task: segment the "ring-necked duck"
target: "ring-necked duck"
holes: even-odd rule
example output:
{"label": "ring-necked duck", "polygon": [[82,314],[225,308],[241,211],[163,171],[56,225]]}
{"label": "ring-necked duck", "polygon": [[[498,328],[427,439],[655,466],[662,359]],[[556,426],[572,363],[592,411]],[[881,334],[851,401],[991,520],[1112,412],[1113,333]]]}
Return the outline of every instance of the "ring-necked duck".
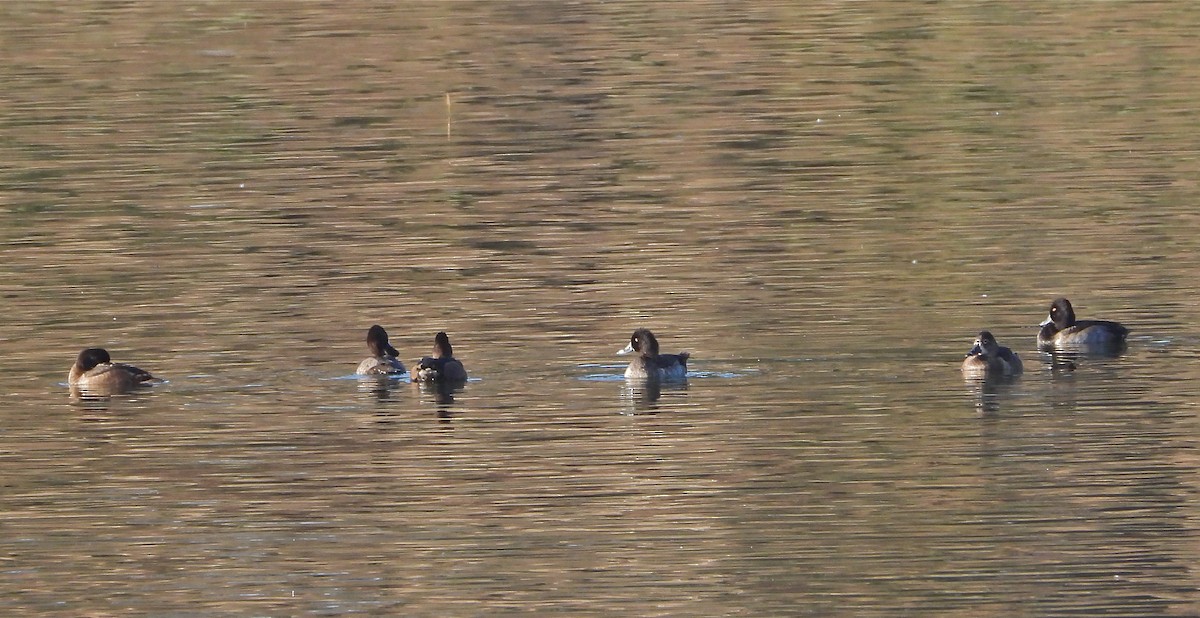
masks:
{"label": "ring-necked duck", "polygon": [[1123,345],[1129,330],[1117,322],[1108,321],[1090,320],[1077,321],[1071,303],[1065,298],[1057,298],[1051,304],[1048,317],[1040,324],[1041,328],[1037,338],[1039,348],[1044,350],[1057,348],[1114,349]]}
{"label": "ring-necked duck", "polygon": [[435,337],[432,356],[423,358],[418,361],[411,373],[411,379],[415,382],[462,382],[467,380],[467,374],[461,362],[453,357],[453,349],[445,332],[439,332]]}
{"label": "ring-necked duck", "polygon": [[355,372],[360,375],[378,375],[403,374],[406,370],[402,362],[398,360],[398,351],[389,344],[387,334],[384,328],[378,325],[374,325],[368,330],[366,341],[372,356],[363,360]]}
{"label": "ring-necked duck", "polygon": [[112,363],[109,353],[104,348],[90,348],[82,351],[69,371],[68,380],[69,386],[81,390],[115,392],[127,391],[142,383],[156,379],[150,373],[136,367],[126,364]]}
{"label": "ring-necked duck", "polygon": [[1020,374],[1023,370],[1023,365],[1018,355],[1009,348],[1001,346],[989,331],[981,331],[976,339],[972,348],[967,354],[962,363],[962,373],[968,377],[991,376],[1006,376]]}
{"label": "ring-necked duck", "polygon": [[681,380],[686,378],[686,363],[690,355],[687,351],[679,354],[660,354],[658,342],[650,330],[642,328],[634,331],[627,346],[616,353],[621,356],[637,351],[640,355],[630,363],[624,374],[627,379],[650,379]]}

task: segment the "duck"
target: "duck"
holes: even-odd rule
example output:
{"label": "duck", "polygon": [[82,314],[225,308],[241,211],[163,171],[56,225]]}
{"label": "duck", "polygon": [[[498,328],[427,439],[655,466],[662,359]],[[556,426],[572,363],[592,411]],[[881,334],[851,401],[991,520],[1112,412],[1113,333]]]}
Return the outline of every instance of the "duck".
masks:
{"label": "duck", "polygon": [[68,385],[74,389],[91,391],[124,392],[144,383],[156,380],[149,372],[128,364],[113,363],[108,351],[103,348],[88,348],[80,352],[68,375]]}
{"label": "duck", "polygon": [[1117,322],[1097,320],[1077,320],[1071,303],[1065,298],[1060,297],[1052,301],[1047,318],[1038,325],[1042,327],[1037,336],[1038,348],[1044,350],[1064,349],[1111,350],[1119,348],[1125,344],[1128,329]]}
{"label": "duck", "polygon": [[626,355],[636,352],[640,355],[629,364],[624,374],[626,379],[640,379],[685,380],[687,372],[686,363],[690,356],[689,352],[682,352],[678,354],[660,354],[657,339],[649,329],[639,328],[632,333],[629,344],[617,352],[618,355]]}
{"label": "duck", "polygon": [[366,340],[371,356],[363,360],[357,367],[356,374],[361,375],[387,375],[404,374],[406,369],[402,362],[397,358],[399,354],[397,350],[389,344],[387,332],[381,325],[373,325],[368,330]]}
{"label": "duck", "polygon": [[467,381],[467,374],[462,363],[453,357],[453,349],[447,334],[443,332],[439,332],[435,335],[432,356],[427,356],[420,359],[411,371],[411,379],[415,382],[442,382],[446,383],[463,382]]}
{"label": "duck", "polygon": [[974,345],[968,353],[962,363],[962,372],[966,377],[1001,376],[1012,376],[1022,373],[1023,367],[1021,360],[1017,354],[1007,347],[1000,346],[993,334],[986,330],[980,332],[975,340]]}

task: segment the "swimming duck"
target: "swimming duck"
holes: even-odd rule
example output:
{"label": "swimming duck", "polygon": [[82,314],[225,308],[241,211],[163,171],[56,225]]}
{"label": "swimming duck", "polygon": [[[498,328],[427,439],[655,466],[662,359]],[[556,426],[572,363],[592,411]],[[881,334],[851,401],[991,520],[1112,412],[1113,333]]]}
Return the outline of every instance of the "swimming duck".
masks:
{"label": "swimming duck", "polygon": [[981,331],[975,341],[973,347],[967,354],[962,363],[962,371],[965,376],[971,377],[994,376],[1008,376],[1020,374],[1024,368],[1018,355],[1009,348],[1001,346],[989,331]]}
{"label": "swimming duck", "polygon": [[68,384],[75,389],[94,391],[119,392],[127,391],[140,384],[156,379],[150,373],[136,367],[126,364],[112,363],[109,353],[104,348],[90,348],[82,351],[69,371]]}
{"label": "swimming duck", "polygon": [[368,331],[366,339],[371,355],[360,363],[356,371],[358,375],[381,375],[402,374],[406,372],[404,365],[398,359],[398,351],[389,344],[387,334],[384,328],[378,325],[372,325]]}
{"label": "swimming duck", "polygon": [[617,352],[618,356],[638,352],[639,356],[633,360],[627,368],[624,375],[628,379],[646,379],[685,380],[687,371],[686,363],[690,355],[687,351],[679,354],[660,354],[658,342],[652,332],[647,329],[641,328],[634,331],[627,346]]}
{"label": "swimming duck", "polygon": [[453,357],[453,349],[445,332],[438,332],[435,337],[432,356],[422,357],[411,372],[411,379],[415,382],[462,382],[467,380],[467,374],[461,362]]}
{"label": "swimming duck", "polygon": [[1065,298],[1057,298],[1051,304],[1048,317],[1040,324],[1041,328],[1037,338],[1039,349],[1052,350],[1056,348],[1102,350],[1111,350],[1123,346],[1129,330],[1117,322],[1094,320],[1077,321],[1071,303]]}

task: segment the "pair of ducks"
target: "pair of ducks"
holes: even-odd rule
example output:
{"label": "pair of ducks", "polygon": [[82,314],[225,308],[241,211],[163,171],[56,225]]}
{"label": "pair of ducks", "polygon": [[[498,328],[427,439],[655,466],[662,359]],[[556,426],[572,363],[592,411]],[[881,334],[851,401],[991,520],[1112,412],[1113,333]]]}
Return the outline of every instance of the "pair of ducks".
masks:
{"label": "pair of ducks", "polygon": [[[156,380],[150,373],[128,364],[113,363],[108,352],[102,348],[88,348],[80,353],[68,376],[68,385],[77,389],[111,392],[125,392],[140,384]],[[642,379],[681,380],[686,378],[686,363],[690,354],[660,354],[658,342],[652,332],[647,329],[637,329],[633,334],[628,345],[617,353],[621,355],[637,352],[638,356],[625,371],[626,379]],[[439,332],[435,337],[432,355],[421,358],[409,375],[414,382],[462,383],[468,379],[463,363],[453,357],[453,350],[446,332]],[[374,325],[368,331],[366,339],[371,355],[359,364],[356,374],[382,376],[403,374],[407,371],[398,357],[400,353],[389,343],[387,332],[382,326]]]}
{"label": "pair of ducks", "polygon": [[[462,363],[453,357],[453,350],[446,332],[438,332],[435,338],[432,356],[426,356],[419,360],[409,376],[415,382],[441,382],[452,383],[465,382],[468,376]],[[387,333],[382,326],[374,325],[368,330],[366,341],[372,355],[360,363],[356,371],[357,375],[394,375],[407,373],[404,365],[398,358],[398,351],[389,344]]]}
{"label": "pair of ducks", "polygon": [[[1066,298],[1057,298],[1051,304],[1048,317],[1043,321],[1037,338],[1038,348],[1045,351],[1062,350],[1093,352],[1112,352],[1124,345],[1129,330],[1117,322],[1098,320],[1076,320],[1072,305]],[[981,376],[988,375],[1007,376],[1019,374],[1024,370],[1019,356],[1009,348],[1001,346],[989,331],[981,331],[962,364],[962,372],[969,376]]]}

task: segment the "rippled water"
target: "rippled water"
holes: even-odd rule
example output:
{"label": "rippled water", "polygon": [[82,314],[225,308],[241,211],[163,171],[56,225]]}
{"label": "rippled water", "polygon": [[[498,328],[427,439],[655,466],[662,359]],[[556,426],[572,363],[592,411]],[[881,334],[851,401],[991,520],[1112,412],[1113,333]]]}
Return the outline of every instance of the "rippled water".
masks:
{"label": "rippled water", "polygon": [[[0,610],[25,615],[565,614],[576,615],[1197,615],[1197,310],[1195,300],[1200,11],[1188,2],[1046,5],[846,3],[298,3],[216,3],[0,2],[0,240],[3,495],[0,499]],[[384,324],[408,363],[426,353],[437,330],[448,331],[473,380],[451,393],[353,377],[368,325]],[[1057,364],[1033,348],[1037,325],[1055,295],[1070,296],[1081,316],[1120,320],[1133,330],[1126,354]],[[73,357],[95,345],[168,380],[126,397],[72,400],[63,382]],[[666,352],[692,352],[686,384],[627,385],[617,351],[637,326],[654,328]],[[1025,357],[1026,375],[1008,383],[964,383],[957,364],[984,327]]]}

